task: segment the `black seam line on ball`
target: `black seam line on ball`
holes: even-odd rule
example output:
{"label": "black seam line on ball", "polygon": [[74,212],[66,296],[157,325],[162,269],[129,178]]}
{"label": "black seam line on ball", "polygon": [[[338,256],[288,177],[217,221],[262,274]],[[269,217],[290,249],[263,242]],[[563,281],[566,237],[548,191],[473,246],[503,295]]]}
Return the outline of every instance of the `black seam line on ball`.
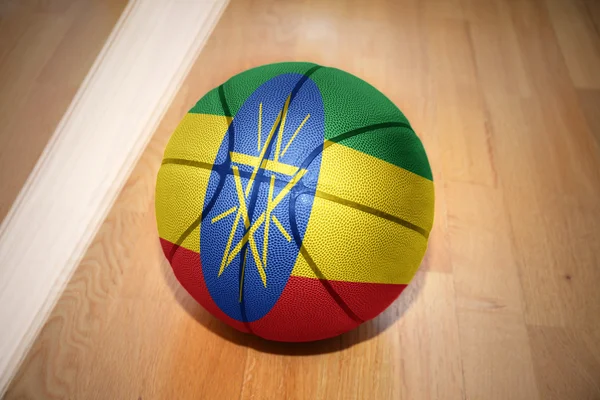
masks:
{"label": "black seam line on ball", "polygon": [[306,157],[299,168],[302,169],[306,169],[319,154],[331,145],[361,134],[392,127],[399,127],[409,129],[413,133],[412,128],[408,124],[401,122],[386,122],[384,123],[374,124],[352,130],[338,135],[332,138],[325,140],[324,144],[317,147]]}
{"label": "black seam line on ball", "polygon": [[[212,168],[218,175],[219,182],[215,191],[209,202],[202,212],[203,215],[202,220],[207,216],[214,206],[220,195],[225,183],[228,173],[231,169],[231,154],[235,147],[235,127],[232,120],[229,121],[227,135],[228,133],[228,147],[225,161],[223,164],[226,168],[214,164]],[[224,90],[224,83],[219,88],[219,97],[225,115],[231,117],[232,115],[228,104],[226,98]],[[242,316],[242,322],[249,333],[254,333],[248,321],[244,304],[240,303],[240,312]],[[227,172],[223,171],[224,168]],[[238,229],[235,226],[234,229]]]}
{"label": "black seam line on ball", "polygon": [[[400,127],[412,130],[409,124],[401,122],[386,122],[367,126],[349,131],[336,136],[326,141],[323,145],[319,146],[309,154],[299,168],[306,169],[318,155],[328,147],[334,143],[338,143],[351,137],[365,133],[370,133],[377,130],[393,127]],[[360,210],[380,217],[399,224],[420,234],[426,238],[429,238],[429,231],[394,215],[345,199],[318,190],[315,195],[321,198],[325,198]],[[207,163],[188,160],[176,159],[164,159],[163,164],[173,163],[218,171],[221,174],[232,174],[231,169],[227,164],[213,165]],[[249,173],[240,170],[240,175],[250,177]],[[254,177],[260,182],[262,179],[262,175]],[[276,183],[287,183],[276,178]],[[297,190],[301,189],[298,186]]]}
{"label": "black seam line on ball", "polygon": [[228,103],[227,103],[224,91],[224,84],[223,84],[219,86],[218,91],[220,102],[225,116],[228,117],[232,117],[231,112]]}
{"label": "black seam line on ball", "polygon": [[[365,212],[401,225],[418,233],[427,239],[430,233],[425,229],[406,220],[388,213],[354,201],[345,199],[328,193],[321,190],[316,190],[314,196],[334,202]],[[194,161],[182,159],[176,159],[170,158],[164,160],[162,164],[172,164],[188,166],[210,170],[214,169],[212,165],[208,163]],[[299,194],[312,194],[313,190],[300,187],[295,190]],[[284,180],[275,178],[275,185],[278,187],[283,187],[289,182]],[[249,179],[252,174],[247,171],[239,171],[241,177]],[[201,221],[195,221],[192,226],[196,225]],[[265,182],[269,181],[263,177],[261,181]],[[232,171],[226,173],[231,175]],[[186,234],[191,234],[191,231]]]}
{"label": "black seam line on ball", "polygon": [[349,200],[317,190],[315,195],[318,197],[359,210],[390,221],[405,227],[418,233],[427,239],[429,235],[429,232],[422,228],[403,219],[383,211]]}
{"label": "black seam line on ball", "polygon": [[[349,306],[343,299],[327,279],[310,255],[308,251],[303,245],[301,236],[297,225],[296,216],[296,200],[302,192],[298,192],[291,195],[289,202],[289,220],[293,238],[303,257],[328,293],[349,318],[361,324],[363,321]],[[412,130],[409,125],[399,122],[391,122],[387,123],[376,124],[346,132],[330,139],[327,143],[321,145],[310,153],[301,165],[301,169],[306,169],[319,154],[330,145],[360,134],[388,127],[404,127]],[[328,195],[325,192],[315,191],[315,195],[320,194],[320,196]],[[331,196],[337,200],[344,200],[333,196]],[[375,210],[369,207],[368,210]]]}
{"label": "black seam line on ball", "polygon": [[[214,206],[219,194],[224,186],[225,180],[223,175],[219,175],[217,187],[213,196],[209,201],[209,202],[199,215],[180,236],[171,250],[169,257],[169,261],[171,262],[175,254],[185,239],[198,227]],[[223,111],[229,123],[228,127],[229,149],[225,163],[229,166],[231,162],[230,157],[230,152],[233,147],[234,134],[233,130],[234,128],[231,122],[231,113],[225,97],[224,88],[223,84],[218,87],[219,98]],[[170,158],[163,160],[163,164],[176,164],[208,169],[214,169],[212,165],[205,163],[181,159],[174,159]]]}
{"label": "black seam line on ball", "polygon": [[213,170],[213,164],[185,159],[175,158],[167,158],[163,160],[162,165],[173,164],[188,166],[198,168],[209,170]]}
{"label": "black seam line on ball", "polygon": [[[212,209],[225,183],[225,174],[219,174],[219,182],[215,191],[208,204],[193,223],[186,229],[178,239],[170,254],[171,260],[174,254],[183,242],[204,219]],[[170,164],[174,164],[187,166],[210,170],[216,170],[217,165],[197,161],[175,158],[168,158],[163,160],[162,165]],[[224,112],[229,114],[229,108],[225,100],[223,92],[223,84],[219,88],[219,94]],[[228,151],[226,161],[222,164],[230,166],[231,162],[230,157],[230,151]],[[233,148],[233,136],[232,133],[229,137],[229,149]],[[230,123],[228,130],[233,131],[233,124]]]}
{"label": "black seam line on ball", "polygon": [[[203,221],[213,208],[224,186],[226,176],[217,171],[219,180],[215,191],[203,210],[201,214],[201,221]],[[228,149],[226,154],[226,158],[223,164],[230,166],[231,164],[231,153],[234,149],[235,137],[235,128],[231,119],[229,119],[229,123],[227,131],[228,139]],[[230,118],[230,113],[230,109],[225,96],[223,84],[219,86],[218,92],[223,111],[226,115],[226,118]],[[216,164],[211,167],[215,170]]]}
{"label": "black seam line on ball", "polygon": [[293,238],[300,252],[321,284],[332,298],[345,313],[350,318],[359,324],[364,321],[357,315],[356,315],[327,279],[310,255],[307,249],[303,245],[301,236],[298,227],[296,219],[296,210],[295,203],[300,194],[294,194],[289,201],[289,220]]}
{"label": "black seam line on ball", "polygon": [[[418,233],[427,239],[430,232],[423,228],[397,216],[371,207],[357,202],[339,197],[320,190],[316,190],[314,196],[334,202],[365,212],[401,225]],[[182,159],[176,159],[170,158],[164,160],[162,164],[174,164],[194,167],[209,170],[214,169],[212,164]],[[301,194],[305,193],[312,195],[313,190],[303,187],[296,187],[292,190]],[[286,185],[288,181],[276,178],[275,185],[280,188]],[[251,177],[251,173],[247,171],[239,171],[241,177],[249,179]],[[269,181],[263,176],[261,182]],[[232,175],[231,169],[227,174]]]}
{"label": "black seam line on ball", "polygon": [[[363,322],[347,305],[327,280],[311,258],[309,253],[302,245],[302,241],[300,237],[295,219],[295,201],[290,201],[290,214],[294,214],[294,218],[290,218],[295,241],[301,253],[315,274],[331,296],[346,313],[349,317],[358,322]],[[412,131],[410,125],[400,122],[389,122],[385,123],[375,124],[349,131],[330,139],[325,144],[320,146],[316,149],[305,159],[300,168],[307,168],[310,164],[324,149],[330,145],[363,133],[375,130],[391,127],[400,127],[408,129]],[[221,191],[225,176],[231,173],[231,163],[229,151],[226,160],[223,164],[213,165],[206,163],[181,159],[165,159],[162,164],[177,164],[218,171],[220,181],[213,197],[214,201],[218,197],[217,194]],[[362,206],[366,212],[373,211],[372,214],[382,217],[389,216],[389,220],[400,223],[400,221],[408,223],[406,225],[402,223],[400,224],[407,227],[413,226],[423,231],[428,237],[428,233],[423,229],[391,215],[354,202],[351,202],[320,191],[315,193],[318,197],[343,200],[343,204],[354,206]],[[190,225],[177,241],[178,245],[173,248],[171,254],[170,260],[179,246],[192,231],[199,225],[201,221],[208,213],[208,208]],[[233,149],[233,124],[230,124],[229,141],[229,149]],[[228,110],[228,108],[221,85],[219,91],[224,110]],[[307,76],[322,67],[316,66],[309,70],[301,80],[302,84],[309,77]],[[244,306],[241,310],[246,328],[250,330],[248,325]],[[298,191],[294,199],[302,192]],[[266,152],[270,155],[270,149]],[[257,181],[261,181],[262,175]],[[294,90],[292,95],[296,96]]]}
{"label": "black seam line on ball", "polygon": [[[247,322],[244,291],[245,277],[245,265],[247,260],[248,242],[245,242],[240,252],[241,255],[240,260],[239,274],[240,290],[240,308],[243,322]],[[254,214],[260,188],[260,182],[264,174],[265,169],[262,166],[262,160],[260,160],[258,170],[256,174],[258,180],[257,184],[253,186],[247,208],[248,214],[248,218],[251,222],[242,235],[246,235],[254,221]],[[288,110],[300,89],[308,79],[310,75],[323,66],[315,65],[303,74],[302,78],[296,83],[290,95],[288,105]],[[271,153],[275,135],[273,135],[267,144],[265,142],[266,150],[265,148],[264,158],[268,158]],[[279,121],[275,130],[276,133],[280,128],[284,117],[283,115]]]}
{"label": "black seam line on ball", "polygon": [[[307,71],[295,85],[290,95],[290,99],[288,105],[288,110],[301,87],[316,70],[317,70],[323,67],[319,65],[315,65]],[[248,215],[251,222],[253,222],[253,216],[260,188],[260,184],[258,184],[253,186],[248,207]],[[268,143],[265,143],[266,149],[264,156],[266,160],[270,156],[275,137],[277,135],[273,135]],[[259,167],[256,174],[256,180],[260,183],[264,174],[265,169],[262,166],[262,159],[259,162]],[[279,131],[283,118],[283,114],[275,128],[275,132]],[[246,241],[240,253],[245,254],[248,244]],[[250,228],[245,229],[244,236]]]}
{"label": "black seam line on ball", "polygon": [[[225,162],[219,165],[211,165],[207,163],[189,160],[172,158],[163,160],[163,165],[168,164],[176,164],[195,167],[212,170],[216,171],[219,175],[219,182],[215,191],[210,201],[198,217],[181,235],[173,247],[169,255],[169,261],[172,261],[174,255],[183,242],[200,224],[209,213],[214,206],[224,185],[226,175],[231,174],[231,162],[230,153],[233,151],[235,134],[233,124],[230,119],[228,129],[228,150]],[[290,103],[302,85],[312,73],[323,67],[316,65],[307,71],[294,88],[290,96]],[[226,117],[231,117],[230,109],[227,103],[223,85],[220,85],[218,91],[221,104]],[[251,332],[252,332],[247,320],[245,311],[244,302],[240,304],[244,326]],[[243,259],[241,263],[244,263],[247,250],[247,243],[242,250]],[[259,168],[260,175],[257,180],[261,181],[263,169]],[[270,148],[265,153],[270,154]]]}
{"label": "black seam line on ball", "polygon": [[[176,164],[189,166],[213,170],[217,172],[219,181],[214,193],[206,206],[195,221],[184,231],[177,241],[170,254],[170,261],[180,245],[206,217],[210,213],[224,186],[226,175],[231,173],[231,157],[230,155],[234,148],[235,138],[234,124],[232,122],[232,117],[230,108],[227,102],[223,83],[218,88],[219,99],[226,118],[229,118],[229,123],[227,131],[228,139],[228,150],[226,156],[226,160],[221,164],[217,164],[211,165],[206,163],[189,160],[171,158],[163,160],[162,164]],[[308,78],[312,74],[317,70],[324,67],[317,65],[313,65],[304,75],[299,81],[293,90],[290,99],[290,104],[299,89],[299,85],[302,85]]]}
{"label": "black seam line on ball", "polygon": [[202,216],[203,215],[199,215],[197,219],[191,224],[188,227],[182,234],[172,248],[169,254],[169,255],[168,259],[171,263],[177,251],[181,246],[181,245],[190,234],[200,225]]}

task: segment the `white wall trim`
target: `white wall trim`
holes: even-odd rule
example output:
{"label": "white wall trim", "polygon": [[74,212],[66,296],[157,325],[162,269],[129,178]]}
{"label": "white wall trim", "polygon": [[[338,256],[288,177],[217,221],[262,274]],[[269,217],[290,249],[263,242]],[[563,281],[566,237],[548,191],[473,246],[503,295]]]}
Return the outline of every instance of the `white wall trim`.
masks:
{"label": "white wall trim", "polygon": [[0,398],[6,388],[107,214],[121,188],[149,140],[227,4],[227,0],[137,0],[129,3],[48,144],[0,228]]}

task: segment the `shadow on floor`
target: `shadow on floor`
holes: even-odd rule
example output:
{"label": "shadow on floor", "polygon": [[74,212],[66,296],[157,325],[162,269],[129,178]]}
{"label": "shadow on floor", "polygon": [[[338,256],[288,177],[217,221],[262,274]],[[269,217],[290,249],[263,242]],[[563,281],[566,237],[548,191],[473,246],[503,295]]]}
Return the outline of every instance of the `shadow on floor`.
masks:
{"label": "shadow on floor", "polygon": [[425,280],[425,272],[418,272],[411,283],[403,292],[398,299],[376,318],[365,322],[356,328],[339,336],[314,342],[296,343],[291,343],[270,341],[253,335],[241,332],[235,329],[213,316],[195,301],[178,282],[161,250],[160,256],[164,259],[160,264],[166,281],[172,291],[177,302],[185,309],[187,313],[212,332],[224,339],[238,345],[250,347],[257,351],[274,354],[302,356],[336,352],[353,346],[359,343],[370,340],[386,330],[399,320],[417,298]]}

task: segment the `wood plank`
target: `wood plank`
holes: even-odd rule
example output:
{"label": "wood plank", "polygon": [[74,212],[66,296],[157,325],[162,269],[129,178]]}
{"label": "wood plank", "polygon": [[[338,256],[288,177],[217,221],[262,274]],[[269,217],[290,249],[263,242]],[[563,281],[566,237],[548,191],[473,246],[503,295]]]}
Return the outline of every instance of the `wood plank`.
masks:
{"label": "wood plank", "polygon": [[381,316],[346,334],[323,342],[299,346],[276,344],[255,340],[257,349],[249,350],[242,399],[260,398],[269,399],[350,399],[379,398],[460,399],[464,398],[454,303],[454,290],[451,276],[442,273],[422,272],[396,303]]}
{"label": "wood plank", "polygon": [[59,7],[60,2],[52,2],[54,7],[49,8],[49,2],[41,2],[35,6],[27,3],[15,3],[14,8],[4,12],[4,17],[0,22],[0,119],[4,122],[0,127],[0,136],[3,146],[0,152],[0,222],[4,219],[63,115],[67,109],[118,19],[128,1],[122,0],[112,0],[108,2],[76,2],[72,5],[66,2]]}
{"label": "wood plank", "polygon": [[[35,137],[38,129],[29,130],[24,122],[29,121],[28,117],[33,110],[27,102],[38,88],[36,79],[46,64],[53,56],[58,46],[78,15],[73,9],[64,13],[47,15],[39,13],[25,16],[21,20],[28,28],[17,34],[12,43],[7,41],[2,45],[11,48],[10,53],[6,55],[0,66],[0,118],[3,122],[0,135],[4,144],[0,156],[0,181],[2,185],[0,205],[0,221],[3,220],[52,133],[53,129],[46,129],[43,139]],[[55,110],[50,108],[49,113],[57,122],[62,116],[64,109]]]}
{"label": "wood plank", "polygon": [[483,92],[487,106],[491,109],[495,108],[494,100],[507,97],[515,98],[531,96],[532,90],[519,49],[518,39],[511,20],[510,9],[504,0],[494,0],[483,2],[476,0],[462,0],[462,4],[468,23],[469,37],[472,43],[478,81]]}
{"label": "wood plank", "polygon": [[597,35],[596,40],[600,35],[600,5],[597,1],[593,0],[585,0],[584,3],[589,14],[589,16],[593,24],[593,27]]}
{"label": "wood plank", "polygon": [[[444,187],[445,182],[440,173],[434,176],[435,194],[435,207],[434,224],[429,237],[427,251],[422,262],[421,268],[426,271],[451,273],[453,269],[452,259],[450,255],[450,246],[448,240],[448,231],[447,210]],[[428,151],[429,157],[436,154]]]}
{"label": "wood plank", "polygon": [[[0,321],[6,328],[0,331],[0,392],[4,391],[26,351],[37,334],[109,209],[123,183],[175,93],[203,43],[225,6],[225,1],[192,2],[166,0],[161,2],[132,2],[123,15],[61,121],[7,217],[0,228],[0,304]],[[40,14],[59,12],[54,6]],[[80,7],[85,3],[72,3]]]}
{"label": "wood plank", "polygon": [[[478,72],[493,130],[492,145],[507,214],[502,221],[514,237],[514,263],[518,266],[525,320],[532,324],[553,324],[557,326],[575,326],[593,330],[597,320],[589,316],[597,312],[600,302],[592,283],[598,279],[593,266],[597,264],[598,244],[591,233],[597,226],[598,209],[595,205],[599,187],[595,176],[598,164],[597,149],[578,105],[577,98],[543,5],[538,1],[515,2],[496,2],[496,12],[490,13],[488,8],[473,0],[469,7]],[[540,398],[589,398],[583,395],[591,387],[583,385],[573,374],[593,375],[594,368],[587,363],[570,372],[554,373],[556,363],[568,365],[569,349],[582,346],[597,354],[600,348],[594,341],[585,340],[579,335],[573,336],[564,351],[552,351],[552,367],[544,349],[553,340],[540,340],[540,335],[532,334],[538,327],[531,327],[527,328],[537,385],[529,384],[531,391],[536,385]],[[526,354],[523,327],[500,315],[496,318],[488,318],[489,332],[498,332],[498,337],[514,339],[521,337],[519,344],[506,342],[506,348],[519,349],[513,353],[523,361]],[[497,73],[493,65],[502,65],[507,59],[514,62],[508,73]],[[479,336],[474,329],[468,344],[489,342],[489,337]],[[493,42],[506,44],[497,53]],[[475,389],[479,390],[487,385],[482,381]],[[515,381],[502,387],[515,387]],[[498,42],[498,34],[505,38]],[[513,327],[512,332],[505,327]]]}
{"label": "wood plank", "polygon": [[511,230],[500,190],[469,184],[449,182],[446,189],[451,250],[453,260],[458,322],[466,392],[468,398],[505,399],[539,399],[535,384],[535,379],[524,318],[522,296],[517,264],[514,255]]}
{"label": "wood plank", "polygon": [[570,1],[558,0],[546,0],[550,18],[562,53],[575,87],[586,89],[600,89],[600,43],[600,39],[593,20],[589,18],[589,12],[583,0]]}
{"label": "wood plank", "polygon": [[425,18],[436,20],[452,19],[457,20],[464,20],[465,18],[464,10],[461,3],[461,0],[428,0],[423,2],[424,14]]}
{"label": "wood plank", "polygon": [[[578,28],[553,24],[546,0],[372,1],[367,8],[357,2],[261,1],[231,3],[180,90],[10,388],[6,398],[70,398],[411,399],[585,399],[598,398],[600,294],[597,290],[600,242],[595,233],[600,230],[600,154],[595,133],[596,89],[576,89],[558,37],[573,41]],[[184,114],[200,96],[241,70],[271,62],[306,59],[344,69],[376,85],[405,112],[428,151],[436,184],[436,220],[422,268],[400,298],[379,317],[339,337],[315,343],[287,344],[270,342],[235,331],[208,314],[178,285],[157,243],[153,199],[156,174],[168,137]],[[575,54],[576,62],[587,66],[589,55]],[[57,71],[49,68],[46,82],[52,82]]]}
{"label": "wood plank", "polygon": [[600,114],[598,111],[600,108],[600,90],[578,90],[577,92],[580,106],[585,117],[589,130],[595,139],[596,141],[596,149],[600,149]]}
{"label": "wood plank", "polygon": [[[196,303],[176,281],[154,235],[142,233],[157,231],[153,210],[154,180],[144,178],[156,176],[169,133],[176,126],[167,119],[162,124],[168,128],[151,143],[124,188],[111,212],[73,277],[41,333],[39,338],[52,337],[55,341],[38,340],[24,362],[24,367],[14,380],[7,394],[8,398],[21,396],[59,398],[104,398],[131,397],[168,398],[172,396],[194,399],[207,394],[215,398],[230,398],[241,390],[241,379],[245,363],[231,364],[230,360],[244,359],[246,349],[241,346],[223,346],[222,342],[231,336],[232,330],[213,318]],[[195,369],[199,360],[212,365],[210,374],[194,377]],[[178,100],[172,109],[182,115],[188,108]],[[214,345],[206,347],[206,340],[189,340],[194,337],[214,337]],[[228,385],[215,385],[214,381],[226,381]],[[49,362],[55,367],[49,370],[43,366]],[[234,385],[237,366],[238,386]]]}
{"label": "wood plank", "polygon": [[[600,293],[594,289],[594,282],[600,279],[600,272],[595,266],[598,262],[600,241],[591,234],[600,228],[598,219],[600,191],[600,155],[589,131],[543,4],[539,2],[515,2],[510,4],[513,22],[534,94],[532,98],[494,110],[496,121],[514,121],[511,126],[522,126],[521,132],[504,129],[505,134],[497,136],[495,144],[503,161],[497,165],[505,171],[505,194],[514,232],[526,305],[526,319],[529,324],[559,326],[598,324],[588,318],[590,307],[600,313]],[[516,143],[521,149],[521,157],[514,157]]]}
{"label": "wood plank", "polygon": [[[475,44],[483,92],[495,135],[492,142],[506,202],[511,219],[526,305],[526,314],[528,322],[562,325],[568,319],[587,318],[579,312],[585,307],[577,290],[591,290],[591,287],[573,289],[565,277],[575,270],[587,277],[583,281],[578,279],[577,285],[587,285],[589,274],[594,274],[592,267],[596,245],[592,240],[592,250],[585,246],[579,252],[575,249],[579,240],[567,235],[572,234],[579,238],[589,237],[595,218],[589,218],[597,213],[594,198],[598,196],[597,173],[597,153],[583,116],[577,104],[577,99],[543,6],[534,1],[503,3],[499,10],[508,9],[510,18],[503,17],[505,30],[514,30],[515,37],[520,40],[518,52],[526,68],[527,90],[522,93],[506,92],[500,88],[516,84],[514,77],[497,75],[484,60],[492,54],[484,48],[489,44],[484,41]],[[572,254],[581,254],[575,265]],[[580,223],[582,215],[587,215],[587,222]],[[574,232],[565,235],[565,226]],[[557,304],[556,295],[563,300]]]}
{"label": "wood plank", "polygon": [[600,398],[600,355],[597,345],[600,339],[597,331],[595,335],[592,331],[539,326],[530,326],[529,333],[532,351],[534,357],[539,390],[543,399],[553,400],[564,399],[572,399],[591,400]]}
{"label": "wood plank", "polygon": [[430,71],[434,86],[431,96],[436,106],[435,131],[442,149],[441,158],[445,179],[494,186],[496,182],[496,173],[491,162],[489,142],[489,133],[486,128],[486,117],[475,69],[474,57],[467,24],[463,22],[451,21],[435,21],[428,26],[428,51],[430,62]]}

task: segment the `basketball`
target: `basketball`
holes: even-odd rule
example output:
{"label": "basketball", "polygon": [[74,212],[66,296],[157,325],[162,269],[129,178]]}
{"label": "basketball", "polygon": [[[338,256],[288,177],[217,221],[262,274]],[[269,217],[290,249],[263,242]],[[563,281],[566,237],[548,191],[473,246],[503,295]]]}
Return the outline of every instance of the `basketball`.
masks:
{"label": "basketball", "polygon": [[292,62],[266,65],[240,73],[203,96],[185,116],[169,140],[158,175],[155,200],[158,231],[162,248],[179,282],[208,312],[236,329],[272,340],[294,342],[318,340],[342,334],[379,315],[399,296],[416,273],[426,250],[434,212],[434,188],[430,166],[422,144],[402,112],[382,93],[364,81],[344,71],[309,63]]}

